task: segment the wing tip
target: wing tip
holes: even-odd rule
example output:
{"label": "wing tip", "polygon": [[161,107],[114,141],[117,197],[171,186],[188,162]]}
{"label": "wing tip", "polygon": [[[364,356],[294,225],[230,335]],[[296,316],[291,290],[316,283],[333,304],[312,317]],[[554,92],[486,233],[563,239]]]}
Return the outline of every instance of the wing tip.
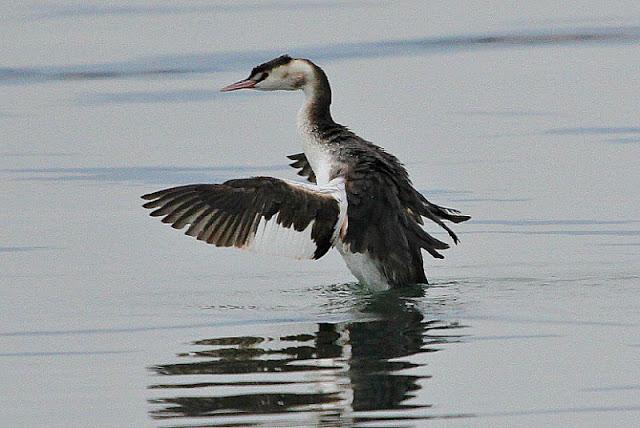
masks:
{"label": "wing tip", "polygon": [[163,196],[172,191],[174,191],[178,188],[171,188],[167,189],[163,189],[155,192],[145,194],[139,197],[142,199],[145,200],[152,200],[157,199]]}
{"label": "wing tip", "polygon": [[468,215],[456,214],[458,215],[451,215],[450,221],[454,222],[455,223],[461,223],[470,220],[472,217]]}
{"label": "wing tip", "polygon": [[142,207],[146,209],[151,209],[156,207],[157,205],[157,200],[150,200],[150,201],[143,204]]}

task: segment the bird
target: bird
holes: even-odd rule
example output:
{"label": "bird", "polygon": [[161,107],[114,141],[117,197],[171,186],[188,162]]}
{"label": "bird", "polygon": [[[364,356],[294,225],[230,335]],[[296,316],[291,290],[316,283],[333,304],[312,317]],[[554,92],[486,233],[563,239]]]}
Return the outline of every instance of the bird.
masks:
{"label": "bird", "polygon": [[193,184],[165,189],[141,196],[148,201],[143,207],[154,210],[149,214],[177,229],[187,227],[185,234],[219,247],[232,247],[301,259],[319,259],[333,247],[340,253],[350,271],[364,287],[380,290],[428,283],[423,266],[422,249],[438,260],[444,257],[439,251],[450,248],[448,244],[432,236],[422,228],[425,218],[434,222],[446,231],[456,245],[459,238],[445,222],[460,223],[472,218],[457,210],[433,204],[415,189],[404,166],[396,157],[380,147],[358,136],[348,128],[334,121],[331,114],[332,92],[326,73],[311,60],[283,55],[253,68],[247,78],[222,88],[222,93],[247,89],[263,91],[303,91],[305,100],[297,115],[297,128],[302,140],[303,152],[288,156],[299,176],[306,178],[305,182],[262,176],[229,180],[219,184]]}

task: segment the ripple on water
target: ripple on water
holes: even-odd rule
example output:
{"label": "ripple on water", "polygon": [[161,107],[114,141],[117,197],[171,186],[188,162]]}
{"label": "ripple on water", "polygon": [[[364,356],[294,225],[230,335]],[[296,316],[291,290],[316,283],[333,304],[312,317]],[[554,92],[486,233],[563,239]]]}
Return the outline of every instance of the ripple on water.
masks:
{"label": "ripple on water", "polygon": [[[341,60],[364,58],[377,58],[482,49],[499,49],[520,47],[551,46],[574,44],[617,44],[634,43],[640,40],[640,29],[634,26],[608,27],[604,26],[587,29],[576,28],[564,31],[512,32],[485,34],[471,34],[446,37],[434,37],[334,44],[328,44],[309,47],[300,47],[297,51],[301,57],[313,58],[322,63]],[[106,79],[115,79],[183,75],[191,73],[210,73],[243,70],[265,60],[282,54],[280,50],[264,50],[260,51],[213,52],[202,54],[166,55],[129,61],[97,64],[22,68],[8,67],[0,68],[0,84],[23,84],[47,81],[68,81]],[[574,133],[574,129],[549,130],[551,134],[563,133]],[[111,99],[112,102],[135,102],[135,97],[120,99]],[[149,94],[157,98],[160,94]],[[136,94],[148,99],[144,94]]]}

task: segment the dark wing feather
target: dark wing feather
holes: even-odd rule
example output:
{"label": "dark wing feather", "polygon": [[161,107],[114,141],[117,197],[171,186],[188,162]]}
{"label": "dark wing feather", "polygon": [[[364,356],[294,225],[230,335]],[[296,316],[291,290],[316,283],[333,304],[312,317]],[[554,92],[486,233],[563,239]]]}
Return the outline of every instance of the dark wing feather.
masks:
{"label": "dark wing feather", "polygon": [[309,182],[316,183],[316,179],[315,174],[310,165],[304,153],[299,153],[297,154],[289,155],[288,158],[295,161],[289,164],[292,167],[298,169],[297,175],[301,176],[306,177]]}
{"label": "dark wing feather", "polygon": [[449,208],[439,206],[432,203],[418,193],[417,195],[422,203],[422,205],[418,205],[418,212],[423,216],[428,218],[446,230],[455,243],[459,243],[459,239],[457,236],[442,220],[447,220],[456,223],[464,222],[470,219],[471,217],[466,215],[462,215],[459,211]]}
{"label": "dark wing feather", "polygon": [[421,215],[431,220],[447,231],[456,245],[459,241],[457,235],[441,220],[446,220],[455,223],[460,223],[468,220],[472,217],[460,213],[460,211],[450,208],[439,206],[430,202],[412,186],[406,170],[397,158],[371,143],[365,142],[369,147],[375,147],[386,168],[384,169],[391,173],[395,184],[404,191],[399,193],[399,197],[403,205],[408,212],[419,224],[423,224]]}
{"label": "dark wing feather", "polygon": [[347,174],[346,189],[348,204],[347,219],[347,230],[343,239],[353,253],[365,253],[379,262],[379,266],[384,272],[385,277],[394,285],[404,285],[414,283],[426,283],[420,250],[422,247],[435,257],[443,258],[436,250],[449,248],[447,244],[434,238],[424,231],[411,215],[404,209],[398,195],[398,189],[390,176],[378,168],[370,168],[361,162]]}
{"label": "dark wing feather", "polygon": [[349,167],[346,173],[346,189],[348,204],[347,232],[343,239],[352,252],[367,253],[379,262],[389,280],[397,285],[426,282],[420,249],[424,249],[435,258],[444,258],[438,251],[449,248],[449,245],[435,238],[421,228],[422,216],[429,218],[445,229],[457,244],[458,239],[455,234],[442,220],[457,222],[466,221],[471,217],[461,215],[457,211],[432,204],[414,189],[406,171],[398,159],[381,148],[356,137],[350,137],[355,141],[343,149],[346,157],[356,160]]}
{"label": "dark wing feather", "polygon": [[[144,204],[145,208],[152,209],[151,216],[163,217],[162,222],[171,224],[174,228],[181,229],[189,224],[186,234],[213,245],[225,247],[252,248],[257,238],[256,233],[260,231],[263,235],[269,233],[282,233],[281,227],[290,231],[303,232],[313,223],[310,232],[310,238],[315,245],[310,254],[293,254],[300,258],[320,258],[331,248],[339,216],[339,204],[335,197],[329,193],[316,190],[313,185],[300,185],[269,177],[254,177],[254,178],[230,180],[222,184],[196,184],[170,188],[142,196],[142,198],[151,201]],[[273,228],[274,222],[279,228]]]}
{"label": "dark wing feather", "polygon": [[455,223],[460,223],[468,220],[472,217],[460,213],[460,211],[450,208],[439,206],[428,201],[424,196],[414,189],[409,178],[405,168],[397,158],[371,143],[365,142],[370,147],[375,147],[379,155],[386,167],[386,170],[393,175],[393,180],[398,187],[405,191],[398,193],[402,203],[409,213],[418,223],[423,224],[421,215],[431,220],[447,231],[456,245],[459,241],[457,235],[441,220],[446,220]]}

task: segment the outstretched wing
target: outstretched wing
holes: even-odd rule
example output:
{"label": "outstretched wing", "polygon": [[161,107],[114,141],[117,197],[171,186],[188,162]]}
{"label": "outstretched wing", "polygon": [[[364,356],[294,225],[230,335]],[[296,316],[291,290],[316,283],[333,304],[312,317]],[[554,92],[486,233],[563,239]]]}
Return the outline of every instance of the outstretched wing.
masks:
{"label": "outstretched wing", "polygon": [[309,182],[316,183],[316,179],[315,174],[308,161],[304,153],[299,153],[297,154],[289,155],[288,158],[295,161],[289,164],[292,167],[298,169],[297,175],[301,176],[306,177]]}
{"label": "outstretched wing", "polygon": [[198,239],[220,247],[235,247],[303,259],[319,259],[334,245],[346,214],[346,199],[343,180],[337,180],[323,187],[308,184],[291,182],[269,177],[255,177],[253,178],[229,180],[222,184],[196,184],[170,188],[142,196],[149,201],[142,206],[153,210],[151,216],[162,217],[162,222],[171,224],[173,228],[181,229],[189,225],[185,233]]}

